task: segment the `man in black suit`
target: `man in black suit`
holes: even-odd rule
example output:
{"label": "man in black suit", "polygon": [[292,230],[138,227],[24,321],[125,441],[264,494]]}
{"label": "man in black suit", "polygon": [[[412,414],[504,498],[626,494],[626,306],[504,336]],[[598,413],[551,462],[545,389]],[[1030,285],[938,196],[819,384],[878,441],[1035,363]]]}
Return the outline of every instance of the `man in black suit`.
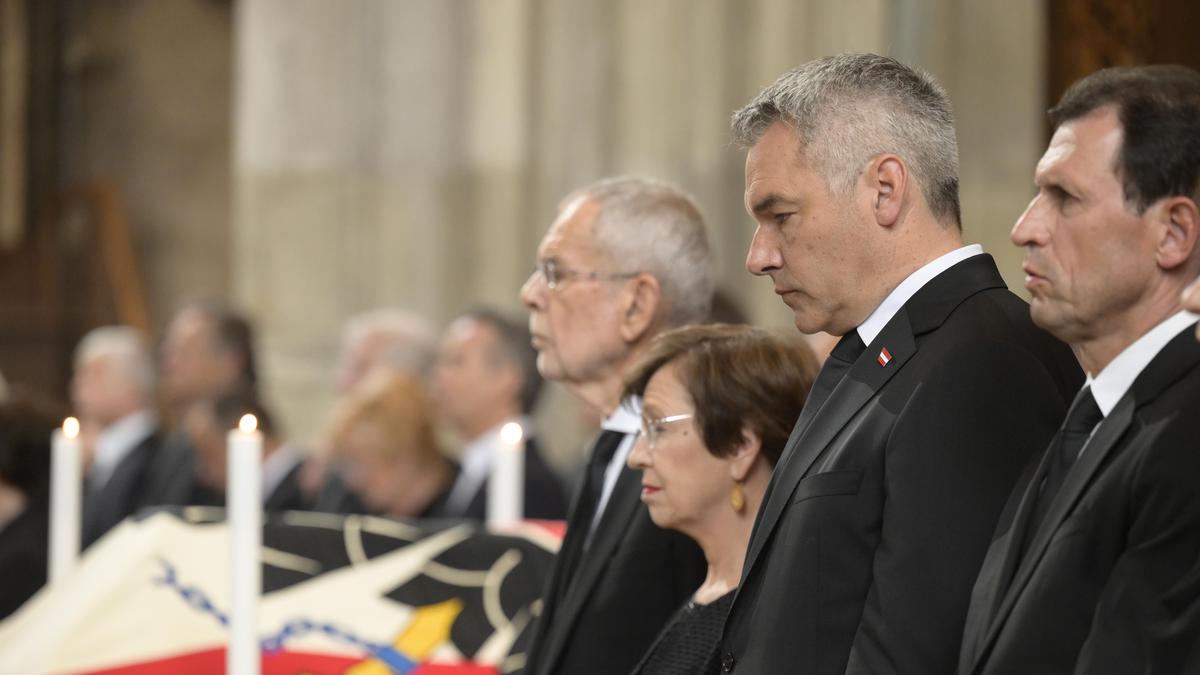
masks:
{"label": "man in black suit", "polygon": [[655,527],[641,501],[641,473],[627,468],[626,459],[640,425],[640,401],[621,402],[622,379],[645,351],[652,337],[663,329],[704,319],[713,293],[712,261],[702,216],[690,197],[670,185],[644,179],[616,178],[597,182],[566,197],[537,251],[537,267],[520,292],[528,309],[538,369],[546,378],[563,383],[576,397],[603,415],[602,431],[594,442],[585,478],[571,506],[567,530],[533,634],[525,672],[531,674],[608,675],[631,671],[666,621],[701,583],[706,566],[698,547],[683,535]]}
{"label": "man in black suit", "polygon": [[[161,349],[161,368],[163,396],[172,417],[172,423],[177,426],[195,404],[237,391],[254,392],[258,385],[253,326],[247,318],[220,303],[196,302],[183,307],[170,322]],[[150,469],[145,491],[148,505],[187,505],[197,466],[196,452],[183,432],[176,428],[164,437],[161,450]]]}
{"label": "man in black suit", "polygon": [[265,511],[306,510],[311,508],[311,501],[301,488],[300,477],[305,456],[300,448],[283,440],[270,413],[250,390],[240,389],[194,403],[182,421],[183,430],[196,454],[196,461],[188,483],[180,486],[181,492],[173,496],[172,503],[224,506],[227,481],[227,433],[236,427],[244,414],[255,415],[263,437],[262,497]]}
{"label": "man in black suit", "polygon": [[494,453],[501,449],[500,430],[508,423],[519,423],[525,432],[523,514],[525,518],[562,520],[566,515],[566,501],[561,482],[543,458],[528,418],[536,404],[542,383],[528,329],[491,310],[475,310],[459,317],[451,323],[442,339],[433,374],[433,390],[439,413],[456,433],[468,440],[459,457],[460,471],[447,500],[447,513],[482,520],[487,518],[488,479]]}
{"label": "man in black suit", "polygon": [[152,358],[143,338],[135,329],[124,326],[105,326],[91,331],[81,341],[76,350],[71,392],[73,406],[84,426],[91,450],[91,462],[86,475],[83,504],[82,545],[89,546],[124,519],[146,504],[145,484],[152,464],[160,451],[160,431],[153,404],[155,376]]}
{"label": "man in black suit", "polygon": [[1200,673],[1200,420],[1200,353],[1194,342],[1195,315],[1182,310],[1181,292],[1200,272],[1200,213],[1196,185],[1200,172],[1200,73],[1176,65],[1101,70],[1073,85],[1049,115],[1057,129],[1034,174],[1038,192],[1014,228],[1012,241],[1026,250],[1025,268],[1034,322],[1070,344],[1089,378],[1034,472],[1015,489],[975,587],[961,652],[960,673],[981,675],[1016,673]]}
{"label": "man in black suit", "polygon": [[724,672],[832,674],[850,673],[934,675],[953,672],[970,590],[1002,505],[1028,458],[1048,441],[1081,377],[1067,349],[1031,324],[1026,305],[1007,290],[990,256],[962,241],[957,190],[957,149],[947,96],[932,79],[889,58],[867,55],[828,56],[783,75],[733,118],[734,135],[750,150],[746,162],[746,206],[758,223],[746,262],[751,273],[770,277],[801,332],[843,336],[823,367],[773,476],[753,531],[741,581],[722,638],[721,659]]}

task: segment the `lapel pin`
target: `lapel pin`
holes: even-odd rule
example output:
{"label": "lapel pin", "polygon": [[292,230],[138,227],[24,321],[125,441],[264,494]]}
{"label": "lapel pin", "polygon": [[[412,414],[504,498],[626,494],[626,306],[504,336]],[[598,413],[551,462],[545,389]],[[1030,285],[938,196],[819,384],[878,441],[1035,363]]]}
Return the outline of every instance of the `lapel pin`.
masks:
{"label": "lapel pin", "polygon": [[889,363],[892,358],[892,356],[886,347],[881,349],[877,359],[881,366],[885,366]]}

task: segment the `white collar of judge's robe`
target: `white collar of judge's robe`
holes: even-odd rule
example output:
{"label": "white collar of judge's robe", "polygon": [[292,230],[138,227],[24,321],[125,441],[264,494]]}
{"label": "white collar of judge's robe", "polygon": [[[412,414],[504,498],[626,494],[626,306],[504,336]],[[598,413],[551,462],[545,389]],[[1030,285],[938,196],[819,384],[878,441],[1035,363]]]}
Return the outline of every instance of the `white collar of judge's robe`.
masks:
{"label": "white collar of judge's robe", "polygon": [[1197,320],[1197,315],[1186,311],[1180,311],[1160,323],[1123,350],[1094,377],[1089,374],[1084,386],[1089,386],[1099,408],[1106,418],[1112,410],[1129,389],[1138,376],[1171,339]]}
{"label": "white collar of judge's robe", "polygon": [[945,254],[923,266],[911,274],[894,288],[891,292],[856,330],[865,345],[870,345],[887,324],[907,301],[927,283],[954,265],[971,257],[983,254],[982,245],[972,243]]}

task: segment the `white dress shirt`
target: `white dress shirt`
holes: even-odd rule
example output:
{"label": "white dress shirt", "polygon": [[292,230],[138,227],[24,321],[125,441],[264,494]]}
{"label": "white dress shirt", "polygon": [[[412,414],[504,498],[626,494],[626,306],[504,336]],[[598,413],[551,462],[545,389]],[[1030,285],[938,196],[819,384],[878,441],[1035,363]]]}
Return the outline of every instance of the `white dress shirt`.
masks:
{"label": "white dress shirt", "polygon": [[454,514],[465,514],[472,500],[489,476],[494,456],[502,445],[500,431],[507,423],[516,422],[522,427],[522,438],[529,439],[530,421],[526,416],[503,421],[473,439],[463,447],[459,457],[460,471],[447,499],[447,510]]}
{"label": "white dress shirt", "polygon": [[1197,320],[1197,315],[1186,311],[1180,311],[1157,325],[1123,350],[1093,378],[1090,373],[1084,386],[1089,386],[1098,406],[1105,417],[1109,414],[1144,369],[1166,345],[1173,338]]}
{"label": "white dress shirt", "polygon": [[972,243],[945,254],[923,266],[911,274],[896,287],[856,330],[865,345],[870,345],[887,324],[907,301],[926,284],[940,274],[956,264],[968,258],[983,254],[982,245]]}
{"label": "white dress shirt", "polygon": [[105,486],[120,463],[133,449],[154,432],[158,421],[151,410],[142,410],[130,414],[104,428],[96,437],[93,462],[88,472],[89,490],[99,490]]}
{"label": "white dress shirt", "polygon": [[302,451],[291,444],[285,443],[267,456],[262,464],[262,499],[264,503],[271,497],[273,493],[296,466],[303,461]]}
{"label": "white dress shirt", "polygon": [[621,402],[614,411],[602,420],[600,425],[602,429],[616,431],[626,434],[614,454],[605,472],[603,487],[589,531],[589,539],[599,523],[622,470],[626,463],[641,426],[641,415],[642,401],[638,396]]}

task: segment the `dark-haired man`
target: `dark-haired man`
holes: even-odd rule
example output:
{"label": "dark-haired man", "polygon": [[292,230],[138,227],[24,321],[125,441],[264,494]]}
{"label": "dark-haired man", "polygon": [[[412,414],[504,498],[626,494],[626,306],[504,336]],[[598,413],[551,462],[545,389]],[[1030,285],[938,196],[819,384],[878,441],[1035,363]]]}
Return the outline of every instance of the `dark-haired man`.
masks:
{"label": "dark-haired man", "polygon": [[[162,391],[177,425],[184,418],[195,403],[240,391],[254,392],[258,384],[252,326],[247,318],[219,304],[201,302],[187,305],[176,314],[169,325],[162,346]],[[148,505],[185,505],[192,498],[198,466],[195,451],[186,435],[177,431],[167,437],[148,474],[144,502]]]}
{"label": "dark-haired man", "polygon": [[542,382],[536,366],[536,354],[531,345],[528,329],[492,311],[478,310],[463,315],[452,322],[443,337],[434,369],[433,388],[439,412],[453,429],[467,441],[459,458],[460,471],[447,499],[446,509],[451,514],[482,520],[487,518],[487,484],[493,457],[500,448],[500,431],[505,424],[519,423],[525,433],[523,517],[539,519],[563,519],[566,514],[566,501],[560,481],[543,458],[528,417],[536,403]]}
{"label": "dark-haired man", "polygon": [[1200,173],[1200,74],[1177,65],[1105,69],[1074,84],[1050,113],[1056,131],[1034,174],[1038,192],[1012,231],[1013,243],[1026,249],[1025,270],[1033,320],[1069,344],[1089,377],[1035,471],[1013,493],[975,587],[961,653],[960,674],[973,675],[1020,673],[1200,673],[1200,473],[1200,353],[1192,337],[1197,316],[1182,310],[1181,292],[1200,272],[1200,208],[1197,204]]}
{"label": "dark-haired man", "polygon": [[182,427],[196,453],[196,461],[190,495],[183,503],[196,504],[225,505],[227,478],[228,432],[236,427],[244,414],[254,414],[263,437],[262,496],[265,511],[306,510],[311,507],[310,500],[301,488],[299,477],[304,460],[304,452],[281,436],[272,415],[251,391],[237,390],[215,397],[201,400],[192,405],[182,421]]}

